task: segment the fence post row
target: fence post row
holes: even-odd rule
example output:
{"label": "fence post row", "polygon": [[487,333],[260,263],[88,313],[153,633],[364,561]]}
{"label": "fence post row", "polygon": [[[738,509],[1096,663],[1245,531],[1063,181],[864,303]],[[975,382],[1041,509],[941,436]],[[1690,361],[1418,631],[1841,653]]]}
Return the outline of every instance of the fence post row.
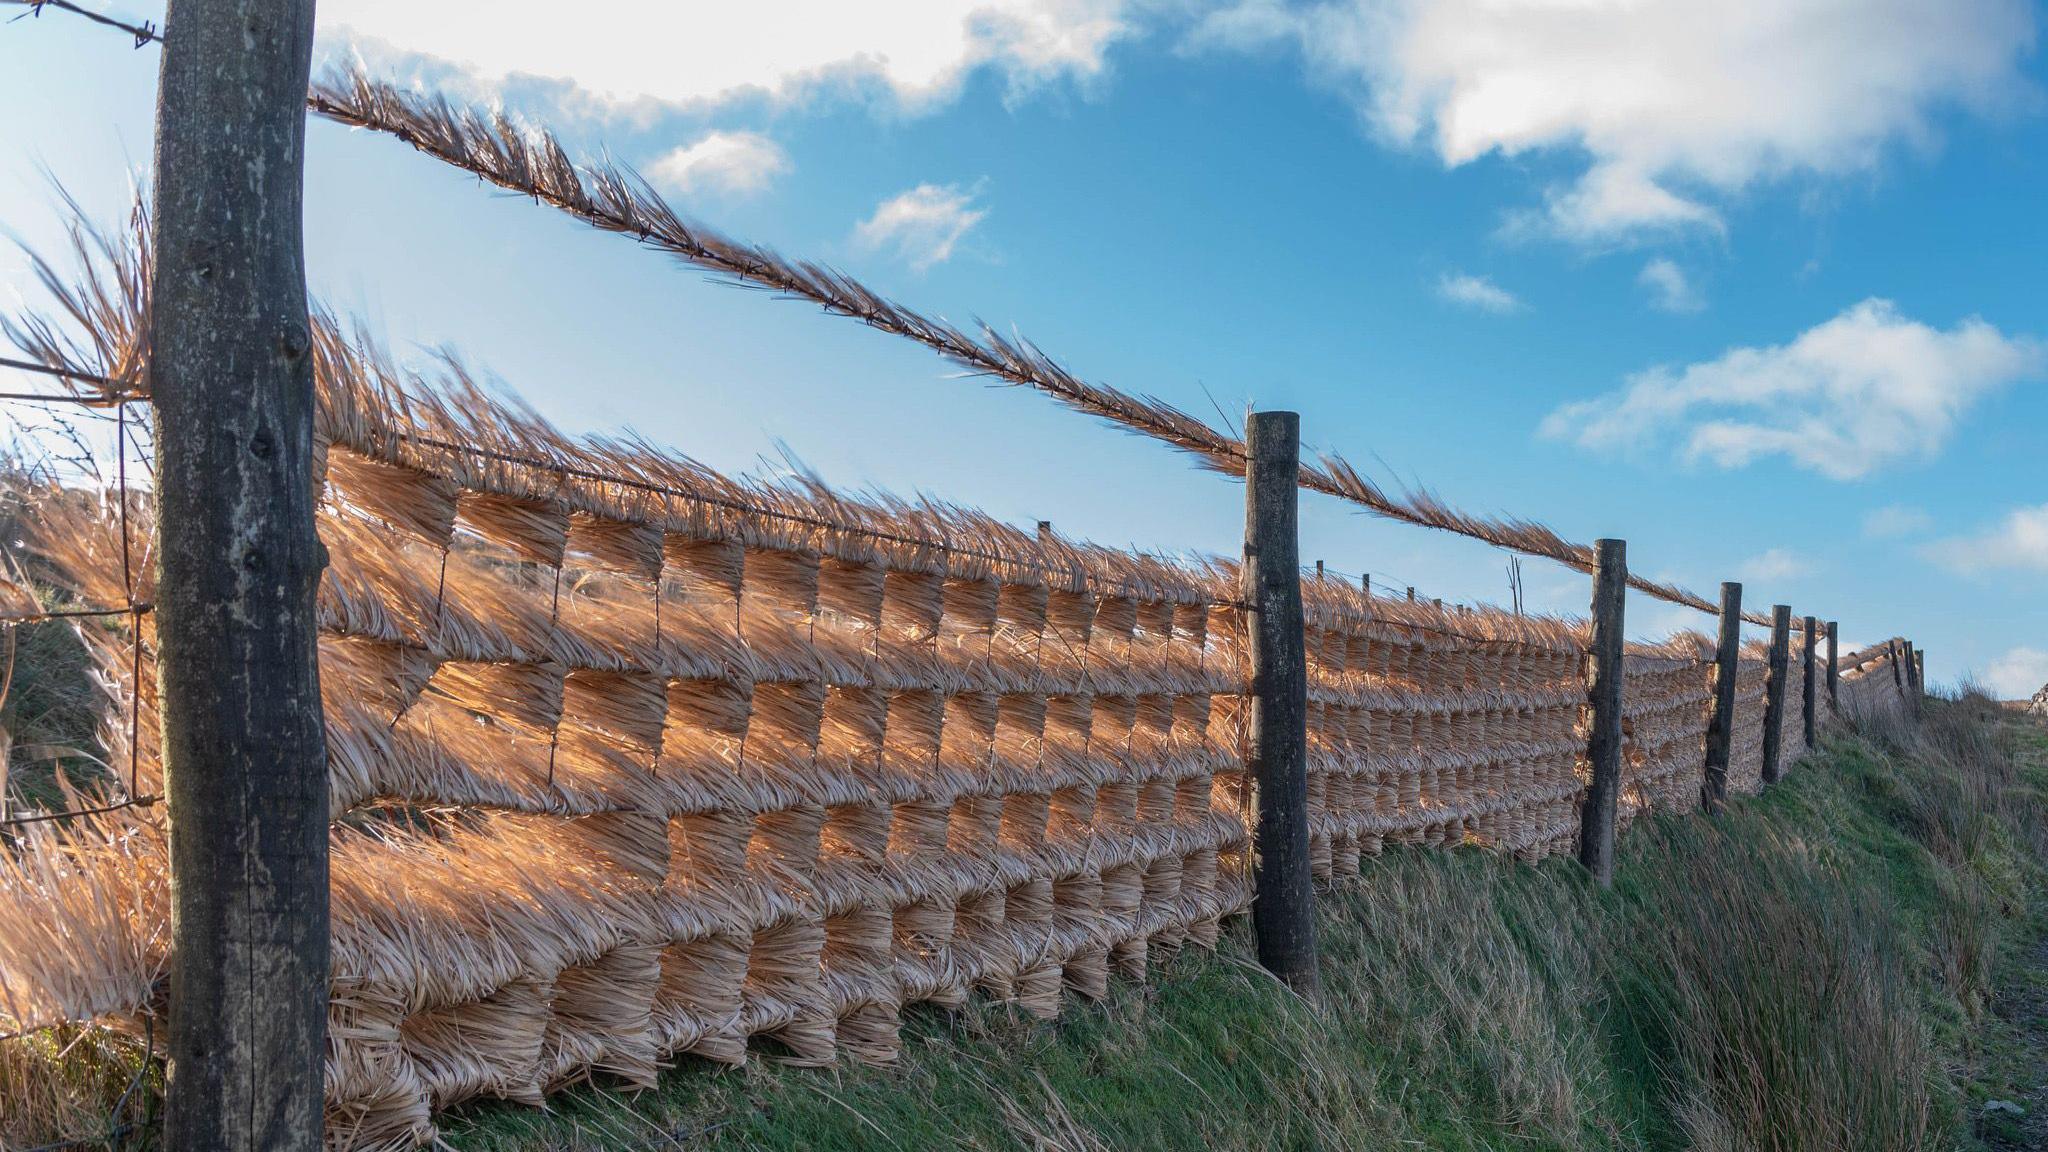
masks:
{"label": "fence post row", "polygon": [[1742,587],[1739,582],[1724,582],[1721,586],[1720,626],[1715,666],[1714,687],[1705,742],[1705,762],[1701,791],[1702,806],[1708,813],[1717,813],[1725,807],[1734,717],[1737,704],[1736,688],[1739,669]]}
{"label": "fence post row", "polygon": [[1762,782],[1767,785],[1777,782],[1781,777],[1782,726],[1784,713],[1785,681],[1788,671],[1790,606],[1781,604],[1773,606],[1772,631],[1767,666],[1766,699],[1762,753]]}
{"label": "fence post row", "polygon": [[174,1152],[318,1152],[323,1142],[323,1068],[329,991],[329,793],[317,656],[315,592],[325,557],[314,527],[312,468],[313,382],[301,227],[306,96],[314,31],[314,0],[176,0],[163,33],[154,171],[152,308],[147,331],[157,436],[159,694],[172,882],[168,1062],[163,1143]]}
{"label": "fence post row", "polygon": [[1251,412],[1246,425],[1246,516],[1241,588],[1249,617],[1251,681],[1247,767],[1256,785],[1255,867],[1252,920],[1260,963],[1299,993],[1312,997],[1320,993],[1307,821],[1306,656],[1297,531],[1298,512],[1299,416],[1292,411]]}
{"label": "fence post row", "polygon": [[1597,562],[1591,607],[1592,629],[1588,683],[1591,724],[1588,753],[1592,779],[1584,795],[1581,808],[1579,859],[1602,888],[1612,884],[1616,809],[1623,747],[1621,721],[1624,673],[1624,614],[1627,574],[1624,540],[1603,539],[1596,541]]}
{"label": "fence post row", "polygon": [[1831,710],[1839,710],[1838,685],[1838,621],[1829,621],[1826,626],[1827,658],[1827,683],[1828,697]]}
{"label": "fence post row", "polygon": [[1816,667],[1817,623],[1815,618],[1809,615],[1802,618],[1803,637],[1802,660],[1802,713],[1804,742],[1810,749],[1816,738],[1816,690],[1815,675]]}

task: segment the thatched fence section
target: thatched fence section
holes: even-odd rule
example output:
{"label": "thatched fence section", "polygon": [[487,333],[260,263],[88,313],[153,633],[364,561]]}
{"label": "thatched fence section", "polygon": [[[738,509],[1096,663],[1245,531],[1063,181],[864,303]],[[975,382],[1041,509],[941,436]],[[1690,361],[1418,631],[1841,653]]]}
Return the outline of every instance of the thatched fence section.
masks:
{"label": "thatched fence section", "polygon": [[[1044,1015],[1189,943],[1206,947],[1251,897],[1243,760],[1244,632],[1233,561],[1171,561],[1029,535],[966,510],[737,482],[639,444],[575,441],[486,396],[453,367],[437,381],[405,380],[375,351],[323,322],[316,331],[322,536],[331,560],[320,594],[320,650],[333,805],[333,991],[327,1071],[330,1141],[335,1147],[408,1147],[432,1137],[434,1110],[480,1095],[539,1103],[549,1091],[597,1073],[634,1086],[678,1051],[738,1062],[756,1040],[800,1062],[890,1061],[902,1008],[988,994]],[[1316,875],[1341,880],[1389,844],[1472,845],[1530,860],[1573,849],[1584,768],[1584,626],[1486,609],[1448,612],[1309,577],[1303,584],[1310,669],[1310,834]],[[131,809],[19,840],[0,862],[0,1032],[93,1020],[125,1028],[162,1007],[163,824],[153,809]],[[1713,646],[1692,634],[1628,652],[1622,818],[1697,806]],[[54,499],[35,528],[36,546],[87,603],[122,597],[119,516]],[[137,789],[156,792],[152,627],[91,629],[115,695],[106,736],[111,761],[128,758],[123,703],[138,707]],[[1732,788],[1759,788],[1764,655],[1743,658]],[[1845,694],[1891,686],[1887,665],[1852,661]],[[1784,724],[1788,764],[1802,749],[1796,707]]]}

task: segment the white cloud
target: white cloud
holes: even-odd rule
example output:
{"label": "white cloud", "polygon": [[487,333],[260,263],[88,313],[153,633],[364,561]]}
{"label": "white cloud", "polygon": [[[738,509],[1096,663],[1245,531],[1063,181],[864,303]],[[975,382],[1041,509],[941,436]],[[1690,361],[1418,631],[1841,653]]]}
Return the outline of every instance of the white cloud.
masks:
{"label": "white cloud", "polygon": [[1665,257],[1649,260],[1638,275],[1638,283],[1649,291],[1652,306],[1662,311],[1676,314],[1695,313],[1706,307],[1703,297],[1678,265]]}
{"label": "white cloud", "polygon": [[1834,479],[1857,479],[1898,458],[1937,455],[1958,421],[1977,401],[2019,380],[2038,377],[2048,359],[2048,347],[2028,337],[2009,337],[1979,318],[1966,319],[1945,332],[1907,318],[1889,301],[1872,298],[1801,334],[1788,345],[1732,348],[1716,359],[1675,369],[1661,365],[1630,376],[1624,389],[1595,399],[1563,405],[1543,420],[1540,434],[1597,449],[1659,449],[1675,439],[1685,460],[1735,469],[1772,454]]}
{"label": "white cloud", "polygon": [[1934,518],[1924,509],[1907,505],[1893,504],[1874,509],[1865,514],[1862,521],[1862,534],[1869,539],[1889,539],[1919,534],[1934,527]]}
{"label": "white cloud", "polygon": [[747,195],[763,191],[774,179],[789,172],[792,166],[785,151],[771,139],[755,133],[714,131],[692,144],[676,148],[658,159],[646,169],[653,182],[682,194],[712,191],[735,195]]}
{"label": "white cloud", "polygon": [[953,97],[968,73],[985,66],[1002,72],[1015,95],[1063,79],[1085,82],[1103,73],[1107,48],[1135,32],[1122,0],[894,0],[886,4],[859,4],[836,0],[777,0],[771,3],[684,4],[646,0],[600,0],[566,11],[558,4],[527,0],[501,0],[482,15],[475,6],[440,0],[322,0],[317,16],[324,49],[357,49],[369,56],[453,69],[472,84],[489,90],[516,76],[563,84],[601,108],[614,109],[644,101],[690,106],[752,93],[789,101],[828,91],[875,98],[902,110],[923,110]]}
{"label": "white cloud", "polygon": [[1998,569],[2012,569],[2048,574],[2048,503],[2038,506],[2017,508],[2010,511],[1998,525],[1979,534],[1935,542],[1923,549],[1926,556],[1954,570],[1971,574]]}
{"label": "white cloud", "polygon": [[2022,646],[2013,648],[1992,661],[1976,678],[2001,699],[2028,699],[2048,683],[2048,651]]}
{"label": "white cloud", "polygon": [[1496,314],[1503,314],[1519,310],[1524,306],[1521,300],[1486,277],[1459,273],[1445,273],[1438,279],[1437,292],[1442,299],[1461,305]]}
{"label": "white cloud", "polygon": [[949,258],[958,242],[988,214],[986,209],[971,206],[978,190],[963,190],[956,185],[923,184],[880,203],[872,216],[856,225],[853,239],[856,246],[867,251],[891,251],[920,272]]}
{"label": "white cloud", "polygon": [[1783,547],[1774,547],[1744,561],[1738,567],[1738,573],[1745,581],[1768,582],[1795,579],[1812,573],[1815,569],[1814,563],[1806,557]]}
{"label": "white cloud", "polygon": [[1577,179],[1547,192],[1544,207],[1511,217],[1511,230],[1537,230],[1580,242],[1608,243],[1660,232],[1721,229],[1718,201],[1765,179],[1868,171],[1895,140],[1926,148],[1933,140],[1932,115],[1950,105],[1986,110],[2016,103],[2032,92],[2020,66],[2035,38],[2035,17],[2027,0],[1631,0],[1243,0],[1199,21],[1186,40],[1192,48],[1294,46],[1315,78],[1351,97],[1377,135],[1397,145],[1430,148],[1447,166],[1561,148],[1587,165]]}

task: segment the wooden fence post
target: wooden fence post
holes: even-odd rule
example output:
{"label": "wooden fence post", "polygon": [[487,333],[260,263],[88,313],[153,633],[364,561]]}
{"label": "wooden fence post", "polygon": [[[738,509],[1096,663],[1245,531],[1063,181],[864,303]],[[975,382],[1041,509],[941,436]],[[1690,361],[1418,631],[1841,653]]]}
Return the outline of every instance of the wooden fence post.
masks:
{"label": "wooden fence post", "polygon": [[1612,884],[1616,814],[1623,746],[1621,719],[1624,673],[1624,615],[1627,575],[1624,540],[1603,539],[1596,541],[1597,562],[1591,607],[1592,627],[1587,695],[1592,713],[1588,754],[1592,778],[1582,800],[1579,858],[1602,888]]}
{"label": "wooden fence post", "polygon": [[1839,680],[1838,641],[1838,621],[1828,621],[1826,627],[1827,653],[1827,690],[1831,710],[1839,710],[1838,684]]}
{"label": "wooden fence post", "polygon": [[1246,525],[1241,589],[1250,616],[1251,684],[1248,769],[1256,782],[1255,868],[1252,919],[1260,963],[1299,993],[1313,998],[1320,990],[1312,896],[1306,773],[1306,656],[1297,531],[1299,448],[1299,416],[1291,411],[1252,412],[1247,419]]}
{"label": "wooden fence post", "polygon": [[168,1062],[163,1145],[174,1152],[317,1152],[323,1144],[323,1069],[329,989],[329,789],[317,656],[315,592],[326,557],[314,528],[312,476],[314,393],[301,227],[306,98],[314,30],[314,0],[174,0],[164,29],[155,139],[150,383],[156,420],[159,569],[156,615],[171,884]]}
{"label": "wooden fence post", "polygon": [[1718,813],[1725,807],[1734,718],[1737,706],[1736,686],[1739,669],[1742,587],[1739,582],[1724,582],[1721,586],[1720,626],[1715,666],[1714,693],[1711,702],[1705,749],[1705,764],[1701,794],[1702,806],[1708,813]]}
{"label": "wooden fence post", "polygon": [[1803,736],[1805,743],[1810,749],[1816,740],[1816,685],[1815,681],[1816,663],[1817,623],[1814,617],[1809,615],[1802,618],[1803,638],[1802,661],[1803,668],[1802,685],[1802,702]]}
{"label": "wooden fence post", "polygon": [[1895,687],[1903,699],[1905,691],[1899,641],[1895,638],[1887,641],[1887,657],[1895,683]]}
{"label": "wooden fence post", "polygon": [[1771,639],[1767,667],[1766,700],[1762,754],[1762,782],[1767,785],[1778,782],[1781,777],[1782,726],[1784,715],[1785,680],[1788,673],[1790,606],[1781,604],[1773,606]]}

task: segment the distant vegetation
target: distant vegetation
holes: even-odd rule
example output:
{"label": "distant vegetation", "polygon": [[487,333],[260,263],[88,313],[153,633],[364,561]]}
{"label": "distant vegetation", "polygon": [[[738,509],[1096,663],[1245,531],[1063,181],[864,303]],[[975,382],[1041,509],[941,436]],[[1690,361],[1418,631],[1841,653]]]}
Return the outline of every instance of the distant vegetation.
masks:
{"label": "distant vegetation", "polygon": [[1107,1003],[1037,1025],[997,1007],[913,1014],[899,1069],[811,1072],[758,1063],[735,1072],[689,1063],[634,1100],[588,1090],[555,1099],[552,1113],[489,1104],[446,1117],[443,1134],[457,1148],[488,1152],[682,1147],[824,1149],[1667,1149],[1859,1152],[2038,1148],[2041,1038],[1992,1011],[2000,987],[2048,980],[2040,949],[2048,930],[2048,731],[2009,719],[1980,694],[1930,703],[1923,725],[1873,720],[1835,736],[1768,796],[1739,801],[1725,817],[1646,821],[1624,839],[1615,891],[1598,895],[1569,860],[1514,867],[1475,853],[1391,852],[1321,905],[1327,1006],[1316,1014],[1256,969],[1240,922],[1218,954],[1184,953],[1151,989],[1119,985]]}

